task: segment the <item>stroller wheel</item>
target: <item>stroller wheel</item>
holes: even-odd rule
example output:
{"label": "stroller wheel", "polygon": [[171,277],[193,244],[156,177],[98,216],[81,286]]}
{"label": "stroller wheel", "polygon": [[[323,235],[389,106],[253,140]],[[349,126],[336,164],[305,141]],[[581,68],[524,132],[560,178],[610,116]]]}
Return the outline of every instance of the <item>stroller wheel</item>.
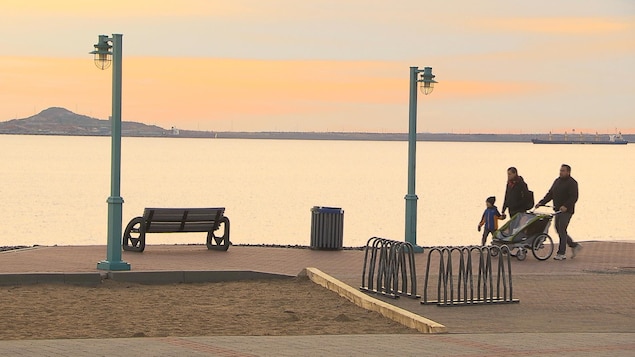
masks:
{"label": "stroller wheel", "polygon": [[516,258],[520,261],[522,261],[526,259],[527,254],[527,250],[523,248],[519,248],[516,254]]}
{"label": "stroller wheel", "polygon": [[495,257],[499,255],[500,248],[498,247],[490,247],[490,255],[493,257]]}
{"label": "stroller wheel", "polygon": [[554,247],[552,239],[548,234],[540,234],[533,240],[532,247],[532,252],[535,258],[539,260],[543,261],[550,258],[554,250]]}

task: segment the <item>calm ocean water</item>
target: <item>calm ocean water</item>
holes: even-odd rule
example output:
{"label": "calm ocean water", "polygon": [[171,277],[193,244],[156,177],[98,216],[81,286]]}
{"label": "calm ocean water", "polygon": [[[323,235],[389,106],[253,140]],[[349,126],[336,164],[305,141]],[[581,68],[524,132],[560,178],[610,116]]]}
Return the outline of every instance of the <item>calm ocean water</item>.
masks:
{"label": "calm ocean water", "polygon": [[[309,245],[311,209],[315,205],[344,208],[344,246],[362,246],[373,236],[404,240],[404,198],[407,188],[407,142],[399,142],[143,138],[123,138],[121,195],[124,199],[123,226],[133,217],[141,215],[144,207],[193,207],[224,206],[231,221],[231,239],[234,244],[272,244]],[[423,246],[478,244],[480,236],[476,229],[488,196],[496,195],[498,208],[502,207],[507,167],[516,166],[539,200],[558,174],[560,164],[569,163],[580,187],[580,197],[569,233],[577,240],[635,240],[635,187],[632,183],[635,172],[630,165],[635,153],[635,143],[624,146],[582,145],[534,145],[530,143],[480,143],[420,142],[417,147],[418,243]],[[0,245],[83,245],[106,244],[107,224],[107,198],[110,193],[110,137],[18,136],[0,135],[0,196],[2,200],[0,232]],[[204,243],[203,234],[150,234],[147,244]]]}

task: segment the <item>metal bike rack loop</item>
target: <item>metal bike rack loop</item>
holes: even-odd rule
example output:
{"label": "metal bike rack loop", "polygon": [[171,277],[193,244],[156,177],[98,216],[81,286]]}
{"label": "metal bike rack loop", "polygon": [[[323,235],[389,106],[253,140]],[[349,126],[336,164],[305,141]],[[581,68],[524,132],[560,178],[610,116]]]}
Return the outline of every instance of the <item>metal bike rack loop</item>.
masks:
{"label": "metal bike rack loop", "polygon": [[[505,303],[519,303],[518,299],[513,299],[513,292],[511,266],[511,255],[507,246],[458,246],[452,247],[447,246],[443,247],[432,247],[428,249],[426,269],[423,286],[423,298],[420,304],[435,304],[439,306],[452,306]],[[433,256],[438,256],[439,264],[437,280],[437,289],[436,300],[430,297],[428,291],[431,275],[431,264]],[[499,257],[492,262],[492,255]],[[453,273],[456,267],[457,273]]]}
{"label": "metal bike rack loop", "polygon": [[414,252],[414,248],[411,243],[397,241],[376,237],[372,237],[367,242],[365,249],[364,265],[362,272],[362,282],[360,290],[384,295],[393,298],[397,298],[400,296],[405,296],[413,298],[421,298],[417,293],[417,284]]}

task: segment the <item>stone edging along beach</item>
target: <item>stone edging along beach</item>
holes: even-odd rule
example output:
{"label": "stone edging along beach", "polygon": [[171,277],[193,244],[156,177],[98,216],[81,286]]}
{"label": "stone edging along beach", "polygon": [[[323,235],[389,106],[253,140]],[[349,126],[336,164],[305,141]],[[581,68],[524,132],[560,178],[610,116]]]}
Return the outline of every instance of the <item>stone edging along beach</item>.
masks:
{"label": "stone edging along beach", "polygon": [[298,274],[298,276],[305,276],[315,283],[337,293],[348,300],[361,307],[368,310],[377,312],[386,317],[403,325],[417,330],[423,333],[448,333],[447,328],[443,325],[398,307],[389,304],[369,296],[326,274],[316,268],[308,267]]}

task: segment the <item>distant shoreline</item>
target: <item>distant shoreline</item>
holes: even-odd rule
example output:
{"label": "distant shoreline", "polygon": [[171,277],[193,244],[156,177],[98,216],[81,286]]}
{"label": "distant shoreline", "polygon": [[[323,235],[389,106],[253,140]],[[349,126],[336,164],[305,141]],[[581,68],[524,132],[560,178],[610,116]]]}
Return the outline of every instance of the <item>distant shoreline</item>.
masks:
{"label": "distant shoreline", "polygon": [[[253,132],[239,131],[203,131],[182,129],[174,127],[167,129],[158,126],[130,121],[121,121],[121,137],[199,138],[214,139],[264,139],[287,140],[337,140],[360,141],[408,141],[408,133],[345,132],[292,132],[270,131]],[[56,107],[51,107],[31,117],[0,122],[0,134],[11,135],[83,136],[93,136],[102,137],[111,135],[111,124],[109,120],[98,119],[74,113],[64,108]],[[417,133],[416,141],[459,142],[529,142],[533,139],[548,140],[552,135],[532,133],[525,134],[440,133]],[[598,139],[607,140],[610,134],[584,134],[575,132],[569,135],[569,140],[577,140],[581,141]],[[635,142],[635,134],[625,134],[624,139],[630,142]],[[556,140],[559,135],[553,135]]]}
{"label": "distant shoreline", "polygon": [[[408,141],[408,133],[367,133],[345,132],[226,132],[222,131],[212,132],[181,130],[177,135],[167,131],[164,135],[147,135],[135,133],[122,133],[122,137],[165,138],[235,139],[261,139],[284,140],[330,140],[353,141]],[[548,139],[548,134],[461,134],[439,133],[417,133],[417,141],[446,142],[486,142],[531,143],[532,139]],[[14,132],[0,132],[0,135],[29,135],[52,136],[79,136],[110,137],[110,133],[86,133],[30,132],[20,133]],[[635,142],[635,135],[623,135],[628,142]]]}

